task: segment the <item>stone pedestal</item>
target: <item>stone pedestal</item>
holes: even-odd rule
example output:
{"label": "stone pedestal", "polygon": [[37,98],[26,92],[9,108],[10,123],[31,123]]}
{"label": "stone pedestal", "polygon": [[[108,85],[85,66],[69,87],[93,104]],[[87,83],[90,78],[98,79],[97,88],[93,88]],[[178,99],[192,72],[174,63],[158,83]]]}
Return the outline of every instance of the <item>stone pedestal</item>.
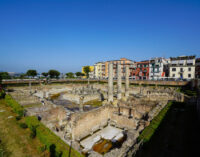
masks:
{"label": "stone pedestal", "polygon": [[122,85],[121,80],[121,64],[118,64],[117,69],[117,99],[120,100],[122,96],[121,93],[121,85],[122,87],[121,83]]}
{"label": "stone pedestal", "polygon": [[125,96],[126,98],[129,97],[129,67],[130,66],[126,65],[125,78]]}
{"label": "stone pedestal", "polygon": [[108,80],[108,102],[113,102],[113,64],[111,63],[109,64],[109,68],[108,75],[109,73]]}

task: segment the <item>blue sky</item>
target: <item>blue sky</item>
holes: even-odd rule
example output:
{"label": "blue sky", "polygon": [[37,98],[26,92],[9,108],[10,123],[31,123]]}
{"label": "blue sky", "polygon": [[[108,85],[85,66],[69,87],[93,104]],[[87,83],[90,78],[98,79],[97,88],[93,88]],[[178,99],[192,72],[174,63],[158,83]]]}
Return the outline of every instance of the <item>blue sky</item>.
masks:
{"label": "blue sky", "polygon": [[157,1],[153,0],[83,0],[0,0],[0,71],[24,72],[28,69],[35,69],[39,72],[47,71],[50,69],[56,69],[62,72],[74,72],[82,70],[80,66],[94,64],[95,62],[116,59],[123,57],[138,61],[148,59],[152,57],[166,57],[184,55],[191,55],[195,54],[200,57],[200,0],[161,0]]}

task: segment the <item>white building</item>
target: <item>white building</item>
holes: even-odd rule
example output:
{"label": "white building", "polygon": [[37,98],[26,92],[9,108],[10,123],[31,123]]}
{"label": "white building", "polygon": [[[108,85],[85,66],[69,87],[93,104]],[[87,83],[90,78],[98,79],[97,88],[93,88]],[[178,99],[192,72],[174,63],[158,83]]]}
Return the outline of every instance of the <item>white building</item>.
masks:
{"label": "white building", "polygon": [[94,79],[95,78],[95,74],[94,71],[90,71],[92,72],[89,72],[89,78]]}
{"label": "white building", "polygon": [[101,79],[105,77],[105,63],[103,62],[97,62],[94,66],[94,77],[98,79]]}
{"label": "white building", "polygon": [[170,64],[170,77],[172,77],[176,79],[180,78],[181,79],[194,79],[195,77],[195,56],[182,56],[178,57],[170,58],[171,63]]}
{"label": "white building", "polygon": [[149,67],[149,79],[152,80],[158,80],[162,78],[170,76],[169,75],[169,67],[168,67],[170,60],[168,59],[162,58],[164,57],[161,57],[157,58],[153,58],[150,60]]}

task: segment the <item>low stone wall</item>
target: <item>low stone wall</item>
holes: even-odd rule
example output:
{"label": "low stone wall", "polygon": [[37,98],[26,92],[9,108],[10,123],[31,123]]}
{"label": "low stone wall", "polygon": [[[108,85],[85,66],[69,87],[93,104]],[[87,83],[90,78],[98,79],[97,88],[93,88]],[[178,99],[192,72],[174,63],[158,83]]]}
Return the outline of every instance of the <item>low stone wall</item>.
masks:
{"label": "low stone wall", "polygon": [[[119,109],[118,107],[108,106],[102,106],[100,108],[86,112],[80,113],[73,113],[70,118],[71,118],[70,122],[72,135],[73,140],[78,140],[78,141],[85,137],[102,128],[109,124],[115,125],[115,126],[120,128],[135,129],[137,124],[135,118],[140,119],[143,115],[143,113],[140,113],[135,110],[135,108],[120,107],[120,114],[117,113],[119,113]],[[131,113],[130,115],[130,111],[131,109]]]}
{"label": "low stone wall", "polygon": [[[130,80],[130,83],[133,84],[151,85],[155,85],[170,86],[184,86],[188,84],[188,81],[161,81],[145,80]],[[33,85],[33,83],[38,83],[38,84],[42,82],[42,83],[46,81],[42,80],[38,80],[34,79],[30,80],[29,79],[23,80],[18,79],[20,80],[18,80],[15,79],[11,80],[4,80],[3,79],[2,84],[8,85],[13,84],[28,84],[30,81]],[[49,80],[49,82],[54,83],[73,83],[71,82],[76,83],[76,82],[79,83],[87,83],[88,81],[87,79],[83,80],[85,79],[61,79],[57,80]],[[108,80],[90,80],[91,83],[101,82],[103,83],[105,82],[106,84]],[[126,81],[122,80],[123,83]],[[117,82],[115,79],[114,82]]]}
{"label": "low stone wall", "polygon": [[146,96],[150,99],[148,100],[154,101],[161,100],[159,101],[163,100],[161,101],[166,100],[173,100],[181,102],[185,101],[184,100],[184,94],[175,92],[171,93],[166,93],[156,92],[152,92],[150,93]]}
{"label": "low stone wall", "polygon": [[[63,95],[62,98],[63,99],[64,99],[74,102],[78,104],[80,100],[80,95],[73,94],[69,93],[67,93]],[[96,99],[100,100],[100,96],[98,94],[95,94],[91,95],[85,95],[83,101],[83,103],[93,100],[98,100]]]}
{"label": "low stone wall", "polygon": [[71,115],[71,122],[72,138],[75,140],[79,140],[85,137],[99,129],[107,125],[108,121],[110,118],[111,113],[115,111],[115,108],[113,108],[108,106],[104,106],[102,107],[88,112],[80,113],[75,113]]}
{"label": "low stone wall", "polygon": [[115,113],[114,112],[111,116],[111,118],[110,118],[112,123],[114,123],[116,127],[123,128],[131,129],[135,129],[136,127],[136,123],[135,118],[128,118],[128,117],[123,115],[119,115]]}

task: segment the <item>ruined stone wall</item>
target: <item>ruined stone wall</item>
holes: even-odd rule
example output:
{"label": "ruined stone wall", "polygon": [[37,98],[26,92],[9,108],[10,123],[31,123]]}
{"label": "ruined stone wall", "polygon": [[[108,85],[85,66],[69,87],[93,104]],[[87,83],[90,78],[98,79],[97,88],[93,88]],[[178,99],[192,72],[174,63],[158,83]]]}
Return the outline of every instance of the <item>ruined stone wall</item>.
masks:
{"label": "ruined stone wall", "polygon": [[120,115],[119,115],[115,113],[112,114],[110,120],[111,118],[111,123],[112,123],[117,127],[121,128],[134,129],[136,128],[136,123],[135,118],[128,118],[128,116]]}
{"label": "ruined stone wall", "polygon": [[72,138],[76,140],[79,140],[87,136],[91,133],[91,134],[97,130],[107,125],[108,121],[110,118],[111,113],[115,111],[116,109],[112,107],[107,106],[103,106],[103,107],[87,112],[81,113],[75,113],[71,115],[71,124],[72,134]]}
{"label": "ruined stone wall", "polygon": [[147,96],[149,100],[153,101],[157,101],[157,100],[161,101],[166,100],[174,100],[182,102],[184,101],[184,94],[175,92],[171,93],[157,92],[152,92],[147,95]]}
{"label": "ruined stone wall", "polygon": [[139,106],[125,107],[121,106],[119,111],[119,107],[108,106],[104,106],[100,108],[86,112],[80,113],[72,113],[70,122],[71,126],[72,138],[75,140],[80,140],[85,137],[102,128],[110,123],[110,124],[120,128],[134,129],[137,125],[137,120],[141,118],[145,114],[151,110],[152,108],[151,106],[143,105],[137,105]]}
{"label": "ruined stone wall", "polygon": [[[80,95],[68,93],[67,93],[63,95],[62,98],[76,103],[79,103],[80,97]],[[98,100],[96,99],[100,100],[100,96],[98,94],[95,94],[91,95],[85,95],[83,101],[83,103],[93,100]]]}
{"label": "ruined stone wall", "polygon": [[[124,116],[129,117],[129,111],[130,113],[129,108],[125,107],[124,107],[120,107],[120,114]],[[133,112],[132,111],[131,116],[133,116]]]}
{"label": "ruined stone wall", "polygon": [[[138,111],[136,111],[135,107],[130,108],[126,107],[120,107],[120,115],[119,113],[119,109],[118,107],[108,106],[104,106],[100,108],[90,111],[82,113],[73,113],[71,116],[71,121],[70,119],[71,126],[72,138],[75,140],[80,140],[85,137],[100,129],[109,124],[113,125],[120,128],[134,129],[137,125],[137,123],[135,119],[140,119],[146,112],[150,110],[150,107],[146,107],[141,105],[142,106],[138,108]],[[147,110],[145,111],[141,111],[139,110]],[[130,111],[131,108],[131,113]]]}

